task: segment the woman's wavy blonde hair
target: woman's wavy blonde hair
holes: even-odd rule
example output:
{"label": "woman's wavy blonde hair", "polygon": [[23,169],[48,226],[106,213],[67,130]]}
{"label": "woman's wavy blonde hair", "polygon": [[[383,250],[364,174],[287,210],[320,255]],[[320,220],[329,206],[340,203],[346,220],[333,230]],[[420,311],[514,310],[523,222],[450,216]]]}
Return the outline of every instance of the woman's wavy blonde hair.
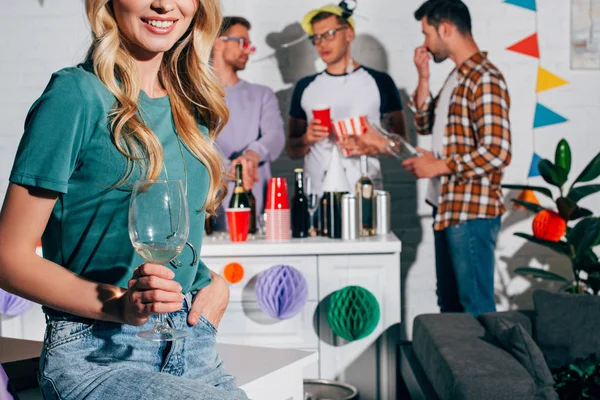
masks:
{"label": "woman's wavy blonde hair", "polygon": [[[222,160],[214,145],[214,141],[228,120],[229,112],[224,100],[224,92],[209,67],[209,59],[213,43],[219,31],[222,19],[219,0],[198,0],[198,9],[190,27],[180,40],[164,55],[159,74],[160,82],[169,94],[176,132],[196,158],[204,164],[208,171],[210,182],[207,198],[204,208],[210,215],[214,215],[227,190],[223,177]],[[93,41],[87,57],[92,60],[95,73],[117,100],[109,116],[112,135],[117,148],[129,161],[123,180],[130,176],[137,162],[141,163],[148,179],[158,179],[163,167],[164,155],[162,145],[156,136],[143,121],[138,112],[137,100],[141,89],[134,60],[125,47],[109,0],[86,0],[86,11],[92,30]],[[205,124],[209,132],[207,141],[199,129],[199,123]]]}

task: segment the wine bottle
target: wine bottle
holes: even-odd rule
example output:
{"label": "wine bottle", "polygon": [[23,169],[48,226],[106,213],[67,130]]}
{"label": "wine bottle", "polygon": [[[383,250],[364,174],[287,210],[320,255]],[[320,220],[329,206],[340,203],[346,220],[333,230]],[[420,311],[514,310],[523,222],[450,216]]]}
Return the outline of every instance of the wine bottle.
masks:
{"label": "wine bottle", "polygon": [[249,233],[253,234],[257,232],[257,228],[256,207],[256,200],[254,196],[253,195],[252,190],[247,191],[247,193],[250,205],[251,212],[250,210],[249,232]]}
{"label": "wine bottle", "polygon": [[309,236],[309,229],[310,225],[309,221],[308,204],[308,200],[304,193],[304,180],[303,176],[304,174],[303,169],[299,168],[294,170],[295,176],[295,192],[292,201],[291,211],[292,237],[297,238],[304,238]]}
{"label": "wine bottle", "polygon": [[368,160],[366,155],[362,155],[360,159],[360,164],[361,176],[355,186],[355,192],[357,200],[357,205],[359,217],[359,221],[361,228],[361,236],[371,236],[373,229],[372,219],[373,197],[373,183],[368,174]]}
{"label": "wine bottle", "polygon": [[242,178],[243,174],[242,165],[237,163],[236,168],[236,184],[234,188],[232,197],[229,204],[229,208],[251,208],[250,200],[246,191],[243,186],[243,180]]}
{"label": "wine bottle", "polygon": [[209,217],[205,219],[205,233],[206,235],[210,235],[213,233],[213,229],[212,222],[210,217]]}

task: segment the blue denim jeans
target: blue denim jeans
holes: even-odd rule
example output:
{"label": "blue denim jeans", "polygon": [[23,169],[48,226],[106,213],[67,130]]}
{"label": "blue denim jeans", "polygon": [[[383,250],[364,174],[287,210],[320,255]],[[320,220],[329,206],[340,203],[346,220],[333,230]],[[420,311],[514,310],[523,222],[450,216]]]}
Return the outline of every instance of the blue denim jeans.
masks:
{"label": "blue denim jeans", "polygon": [[152,399],[183,400],[193,399],[204,400],[230,400],[247,399],[245,393],[236,387],[234,377],[226,372],[216,351],[216,329],[203,315],[196,326],[192,327],[187,324],[187,317],[192,297],[187,295],[182,309],[177,312],[168,314],[167,321],[176,328],[188,330],[189,334],[185,339],[172,342],[147,342],[136,337],[137,331],[150,329],[155,321],[154,317],[143,326],[139,327],[102,321],[87,320],[69,321],[49,320],[40,363],[40,386],[45,400],[75,400]]}
{"label": "blue denim jeans", "polygon": [[[434,231],[434,235],[436,262],[437,294],[439,307],[441,312],[467,312],[477,316],[483,313],[495,311],[494,284],[495,246],[501,223],[501,216],[490,219],[475,219],[451,226],[441,231]],[[437,210],[434,209],[434,219]]]}

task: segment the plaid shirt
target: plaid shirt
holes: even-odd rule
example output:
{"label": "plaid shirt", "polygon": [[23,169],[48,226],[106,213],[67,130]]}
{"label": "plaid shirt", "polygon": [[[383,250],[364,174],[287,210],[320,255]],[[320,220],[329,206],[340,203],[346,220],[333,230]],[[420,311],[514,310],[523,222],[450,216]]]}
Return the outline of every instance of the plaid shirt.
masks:
{"label": "plaid shirt", "polygon": [[[458,67],[458,83],[451,96],[449,109],[438,112],[448,112],[448,119],[443,140],[444,147],[443,156],[453,174],[441,176],[441,187],[437,213],[434,225],[434,230],[442,230],[452,225],[476,218],[493,218],[504,213],[505,209],[500,185],[503,175],[503,169],[511,162],[511,138],[509,117],[510,99],[507,86],[502,75],[496,67],[487,60],[485,53],[477,53]],[[434,115],[437,99],[430,95],[420,109],[415,109],[414,97],[410,105],[415,113],[416,132],[423,135],[431,134],[434,121]]]}

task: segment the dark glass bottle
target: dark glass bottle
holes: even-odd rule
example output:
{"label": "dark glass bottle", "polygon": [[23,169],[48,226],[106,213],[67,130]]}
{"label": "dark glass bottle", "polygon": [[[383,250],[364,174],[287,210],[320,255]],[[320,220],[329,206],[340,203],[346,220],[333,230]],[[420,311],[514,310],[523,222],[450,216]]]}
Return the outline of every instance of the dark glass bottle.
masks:
{"label": "dark glass bottle", "polygon": [[355,193],[357,200],[357,207],[359,211],[361,227],[361,236],[368,236],[372,234],[373,230],[372,214],[373,206],[373,183],[368,174],[368,169],[367,156],[363,155],[360,159],[361,176],[355,186]]}
{"label": "dark glass bottle", "polygon": [[236,164],[236,184],[234,188],[232,197],[229,204],[229,208],[251,208],[250,201],[246,191],[243,186],[242,174],[243,172],[241,164]]}
{"label": "dark glass bottle", "polygon": [[256,206],[256,200],[254,196],[253,195],[252,190],[250,190],[246,192],[250,203],[250,210],[251,208],[250,214],[249,229],[249,233],[253,234],[257,232]]}
{"label": "dark glass bottle", "polygon": [[294,170],[295,176],[295,192],[292,200],[291,213],[292,237],[297,238],[304,238],[309,236],[309,230],[310,226],[308,208],[308,200],[304,193],[304,176],[303,169],[299,168]]}
{"label": "dark glass bottle", "polygon": [[206,235],[211,235],[213,232],[212,222],[210,217],[205,219],[205,231]]}

